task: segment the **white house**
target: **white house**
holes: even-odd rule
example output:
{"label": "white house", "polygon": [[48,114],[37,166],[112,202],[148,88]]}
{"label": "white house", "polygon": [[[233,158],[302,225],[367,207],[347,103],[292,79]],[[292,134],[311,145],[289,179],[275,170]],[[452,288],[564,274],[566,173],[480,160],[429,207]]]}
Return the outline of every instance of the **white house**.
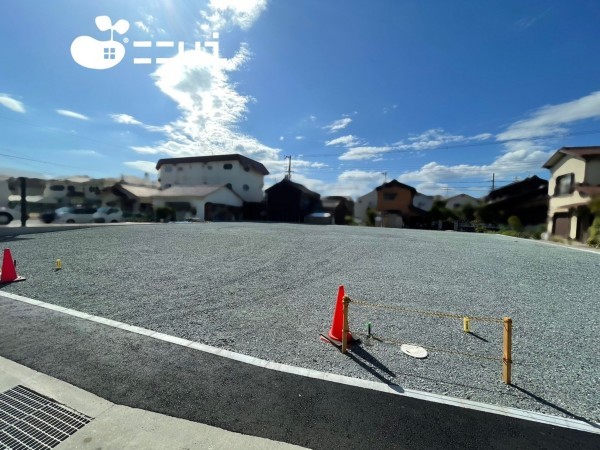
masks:
{"label": "white house", "polygon": [[417,192],[413,198],[413,206],[414,206],[422,210],[427,212],[431,210],[434,201],[434,197],[425,195]]}
{"label": "white house", "polygon": [[354,206],[354,217],[363,224],[367,222],[367,211],[369,208],[376,209],[377,207],[378,194],[376,190],[374,190],[358,198]]}
{"label": "white house", "polygon": [[460,194],[446,199],[446,207],[449,209],[462,209],[465,205],[469,204],[474,207],[478,207],[482,202],[478,199],[466,194]]}
{"label": "white house", "polygon": [[600,194],[600,147],[564,147],[556,151],[542,167],[551,171],[551,177],[548,184],[549,205],[548,216],[548,234],[556,235],[584,241],[588,238],[588,230],[592,222],[593,217],[588,207],[591,198]]}
{"label": "white house", "polygon": [[174,186],[161,190],[154,194],[152,203],[155,210],[160,207],[167,206],[176,210],[176,220],[183,220],[188,215],[203,220],[233,220],[241,217],[240,209],[244,203],[241,197],[226,186],[212,185],[202,185],[198,186]]}
{"label": "white house", "polygon": [[230,154],[226,155],[218,155],[160,159],[155,167],[159,172],[158,180],[162,189],[166,190],[172,187],[181,186],[226,186],[245,202],[262,202],[264,195],[263,191],[264,181],[264,176],[270,174],[264,165],[258,162],[239,154]]}

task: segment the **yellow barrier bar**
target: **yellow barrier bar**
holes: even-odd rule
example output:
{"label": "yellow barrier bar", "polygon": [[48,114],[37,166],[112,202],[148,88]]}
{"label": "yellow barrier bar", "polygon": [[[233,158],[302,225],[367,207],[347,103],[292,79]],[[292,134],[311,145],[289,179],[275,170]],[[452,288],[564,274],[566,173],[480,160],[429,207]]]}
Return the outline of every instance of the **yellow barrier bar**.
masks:
{"label": "yellow barrier bar", "polygon": [[503,320],[503,370],[502,379],[505,384],[510,385],[511,383],[512,355],[512,319],[508,317],[504,317]]}
{"label": "yellow barrier bar", "polygon": [[348,314],[348,306],[351,299],[347,296],[343,296],[343,318],[342,341],[342,353],[347,353],[347,343],[349,327]]}
{"label": "yellow barrier bar", "polygon": [[463,330],[465,333],[469,333],[471,332],[470,327],[470,321],[469,317],[464,317],[463,320]]}

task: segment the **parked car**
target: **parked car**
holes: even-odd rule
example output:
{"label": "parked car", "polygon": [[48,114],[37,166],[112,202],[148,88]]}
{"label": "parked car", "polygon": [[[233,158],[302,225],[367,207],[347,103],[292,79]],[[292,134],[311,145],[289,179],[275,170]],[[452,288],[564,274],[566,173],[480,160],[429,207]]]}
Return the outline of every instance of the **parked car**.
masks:
{"label": "parked car", "polygon": [[76,207],[61,207],[56,210],[56,216],[55,223],[89,223],[94,221],[93,216],[97,209],[92,207],[74,206]]}
{"label": "parked car", "polygon": [[119,208],[111,207],[100,207],[93,215],[94,222],[99,223],[114,223],[122,221],[123,217],[123,212]]}
{"label": "parked car", "polygon": [[48,224],[52,222],[56,219],[56,211],[52,210],[54,211],[47,211],[41,214],[40,215],[40,220],[45,223]]}
{"label": "parked car", "polygon": [[14,220],[21,220],[21,210],[17,208],[17,209],[6,207],[0,207],[0,225],[7,225]]}

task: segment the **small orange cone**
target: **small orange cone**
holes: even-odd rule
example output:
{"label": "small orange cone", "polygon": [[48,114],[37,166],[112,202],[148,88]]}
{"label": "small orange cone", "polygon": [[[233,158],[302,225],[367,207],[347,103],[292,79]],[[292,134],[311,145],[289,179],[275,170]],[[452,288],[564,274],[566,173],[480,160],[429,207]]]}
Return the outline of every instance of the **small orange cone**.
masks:
{"label": "small orange cone", "polygon": [[15,282],[25,280],[25,278],[17,275],[16,271],[15,262],[12,257],[10,249],[6,248],[3,255],[2,269],[0,275],[0,284]]}
{"label": "small orange cone", "polygon": [[[342,341],[343,321],[343,300],[345,293],[344,286],[340,284],[338,291],[337,299],[334,312],[332,324],[331,328],[328,334],[331,339],[338,341]],[[352,341],[352,336],[350,332],[348,332],[348,341]]]}

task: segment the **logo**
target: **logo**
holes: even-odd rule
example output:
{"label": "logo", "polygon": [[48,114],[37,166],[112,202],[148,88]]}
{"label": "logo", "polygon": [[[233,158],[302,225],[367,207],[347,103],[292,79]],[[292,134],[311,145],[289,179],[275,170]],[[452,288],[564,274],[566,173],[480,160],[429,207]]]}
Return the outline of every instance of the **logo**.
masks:
{"label": "logo", "polygon": [[[100,70],[109,69],[119,64],[125,56],[125,48],[123,44],[114,40],[114,32],[124,34],[128,31],[130,26],[128,21],[123,19],[119,20],[113,25],[109,16],[99,16],[94,20],[99,31],[111,31],[110,40],[100,41],[88,36],[79,36],[71,44],[71,54],[75,62],[86,68]],[[154,46],[159,49],[167,48],[175,48],[177,43],[177,54],[181,56],[186,50],[185,42],[165,41],[133,41],[133,48],[150,48]],[[204,51],[210,53],[215,59],[219,60],[219,32],[212,32],[213,41],[194,42],[194,52]],[[133,64],[164,64],[173,57],[133,57]],[[123,42],[127,44],[130,40],[124,37]]]}
{"label": "logo", "polygon": [[113,25],[109,16],[98,16],[95,20],[96,25],[99,30],[103,32],[110,30],[110,40],[104,41],[100,41],[88,36],[78,36],[72,43],[70,48],[73,59],[80,65],[87,68],[101,70],[112,68],[121,62],[125,55],[125,48],[120,42],[114,41],[114,31],[122,35],[129,30],[129,22],[123,19],[119,20]]}

